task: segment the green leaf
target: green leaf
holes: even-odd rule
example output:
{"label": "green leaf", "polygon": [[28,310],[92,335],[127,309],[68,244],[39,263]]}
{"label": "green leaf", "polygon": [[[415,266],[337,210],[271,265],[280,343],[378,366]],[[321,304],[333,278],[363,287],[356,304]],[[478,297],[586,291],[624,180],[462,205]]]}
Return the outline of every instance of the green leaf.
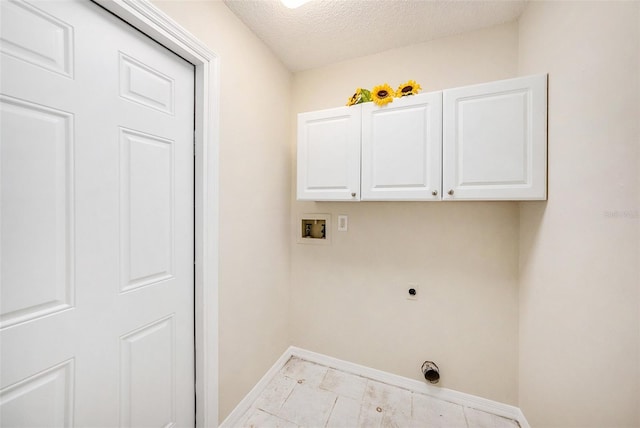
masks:
{"label": "green leaf", "polygon": [[362,98],[362,102],[371,102],[372,100],[371,94],[369,90],[365,89],[361,89]]}

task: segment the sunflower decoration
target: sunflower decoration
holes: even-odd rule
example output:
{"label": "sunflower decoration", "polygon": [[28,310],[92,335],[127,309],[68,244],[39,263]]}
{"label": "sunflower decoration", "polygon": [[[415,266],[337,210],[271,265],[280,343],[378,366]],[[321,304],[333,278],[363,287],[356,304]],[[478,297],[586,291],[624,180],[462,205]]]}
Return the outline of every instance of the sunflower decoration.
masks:
{"label": "sunflower decoration", "polygon": [[410,80],[405,83],[401,84],[396,91],[395,96],[399,98],[402,97],[416,94],[422,89],[420,85],[413,80]]}
{"label": "sunflower decoration", "polygon": [[372,98],[373,102],[380,106],[383,106],[393,101],[393,98],[396,92],[386,83],[382,85],[375,86],[372,91]]}
{"label": "sunflower decoration", "polygon": [[346,105],[349,106],[362,103],[371,101],[371,94],[369,90],[362,88],[357,88],[355,92],[349,99]]}

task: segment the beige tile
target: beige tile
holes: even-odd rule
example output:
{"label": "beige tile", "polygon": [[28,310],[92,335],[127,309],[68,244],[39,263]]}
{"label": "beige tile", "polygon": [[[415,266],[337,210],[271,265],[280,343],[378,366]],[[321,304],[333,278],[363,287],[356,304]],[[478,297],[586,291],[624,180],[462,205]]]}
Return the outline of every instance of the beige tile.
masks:
{"label": "beige tile", "polygon": [[376,381],[368,380],[365,389],[364,402],[374,404],[374,407],[381,407],[384,413],[389,413],[393,412],[399,418],[401,417],[409,420],[411,416],[411,392],[404,389],[395,387]]}
{"label": "beige tile", "polygon": [[333,392],[341,396],[354,399],[354,400],[361,401],[363,397],[367,382],[367,379],[359,376],[347,373],[333,369],[329,369],[321,383],[320,388]]}
{"label": "beige tile", "polygon": [[267,428],[276,427],[290,428],[298,426],[316,428],[376,428],[405,427],[418,428],[520,428],[517,421],[431,397],[341,371],[293,357],[272,379],[242,418],[239,426]]}
{"label": "beige tile", "polygon": [[493,414],[471,408],[465,407],[464,410],[469,428],[518,428],[521,426],[514,420]]}
{"label": "beige tile", "polygon": [[378,428],[382,426],[382,418],[383,420],[382,408],[373,403],[363,402],[361,407],[360,414],[357,426],[359,427],[374,428]]}
{"label": "beige tile", "polygon": [[294,357],[292,357],[281,370],[280,373],[285,376],[294,379],[297,383],[306,385],[313,388],[317,388],[320,384],[328,371],[328,367],[313,363]]}
{"label": "beige tile", "polygon": [[374,426],[387,428],[396,427],[408,427],[411,417],[411,393],[406,390],[375,381],[368,380],[365,390],[365,394],[363,398],[363,407],[361,410],[361,420],[358,426],[365,427]]}
{"label": "beige tile", "polygon": [[[357,425],[358,427],[369,428],[373,427],[378,428],[405,428],[409,426],[410,421],[410,417],[403,412],[393,408],[383,408],[371,403],[363,403],[360,413],[360,417]],[[427,421],[421,426],[428,426]]]}
{"label": "beige tile", "polygon": [[338,428],[357,427],[358,424],[361,406],[361,400],[356,400],[342,396],[338,396],[337,400],[334,406],[327,424],[326,428]]}
{"label": "beige tile", "polygon": [[383,410],[383,417],[381,427],[386,428],[405,428],[409,426],[410,422],[410,415],[395,409],[391,409],[387,410]]}
{"label": "beige tile", "polygon": [[305,384],[296,385],[296,386],[276,415],[282,418],[293,422],[301,426],[310,427],[324,427],[328,420],[337,398],[336,394],[332,392],[309,386]]}
{"label": "beige tile", "polygon": [[270,382],[253,404],[253,407],[275,414],[278,411],[289,396],[297,384],[296,380],[291,378],[286,377],[279,373],[270,381]]}
{"label": "beige tile", "polygon": [[421,394],[412,393],[412,416],[409,427],[421,428],[427,425],[431,428],[466,428],[467,424],[463,408],[461,405],[456,404],[437,399]]}
{"label": "beige tile", "polygon": [[296,424],[290,422],[282,419],[258,409],[254,409],[249,412],[251,412],[242,424],[241,427],[246,428],[298,428]]}

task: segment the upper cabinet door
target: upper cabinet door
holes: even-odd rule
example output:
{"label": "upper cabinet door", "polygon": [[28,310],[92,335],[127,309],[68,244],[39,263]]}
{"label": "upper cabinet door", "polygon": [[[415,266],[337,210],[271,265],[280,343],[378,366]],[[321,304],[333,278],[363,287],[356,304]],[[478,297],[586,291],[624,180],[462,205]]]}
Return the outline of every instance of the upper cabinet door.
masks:
{"label": "upper cabinet door", "polygon": [[362,104],[362,176],[361,180],[362,200],[440,200],[441,178],[442,114],[442,92],[434,92],[400,98],[383,107],[379,107],[372,103]]}
{"label": "upper cabinet door", "polygon": [[547,75],[536,75],[447,90],[444,91],[443,108],[444,119],[443,138],[443,200],[546,200],[547,120]]}
{"label": "upper cabinet door", "polygon": [[360,200],[360,145],[361,123],[361,105],[349,107],[342,107],[331,109],[298,114],[297,191],[297,200],[330,201]]}

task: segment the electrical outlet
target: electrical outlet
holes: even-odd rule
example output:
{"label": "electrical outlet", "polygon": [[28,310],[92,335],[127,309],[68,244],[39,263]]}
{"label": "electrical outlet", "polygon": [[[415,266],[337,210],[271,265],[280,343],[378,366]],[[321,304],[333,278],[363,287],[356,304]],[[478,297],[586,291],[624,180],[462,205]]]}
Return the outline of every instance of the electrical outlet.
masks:
{"label": "electrical outlet", "polygon": [[346,232],[348,229],[348,216],[346,215],[339,215],[338,218],[338,226],[337,230]]}
{"label": "electrical outlet", "polygon": [[417,283],[408,283],[405,288],[406,298],[406,299],[411,300],[418,300],[419,292],[419,288]]}

